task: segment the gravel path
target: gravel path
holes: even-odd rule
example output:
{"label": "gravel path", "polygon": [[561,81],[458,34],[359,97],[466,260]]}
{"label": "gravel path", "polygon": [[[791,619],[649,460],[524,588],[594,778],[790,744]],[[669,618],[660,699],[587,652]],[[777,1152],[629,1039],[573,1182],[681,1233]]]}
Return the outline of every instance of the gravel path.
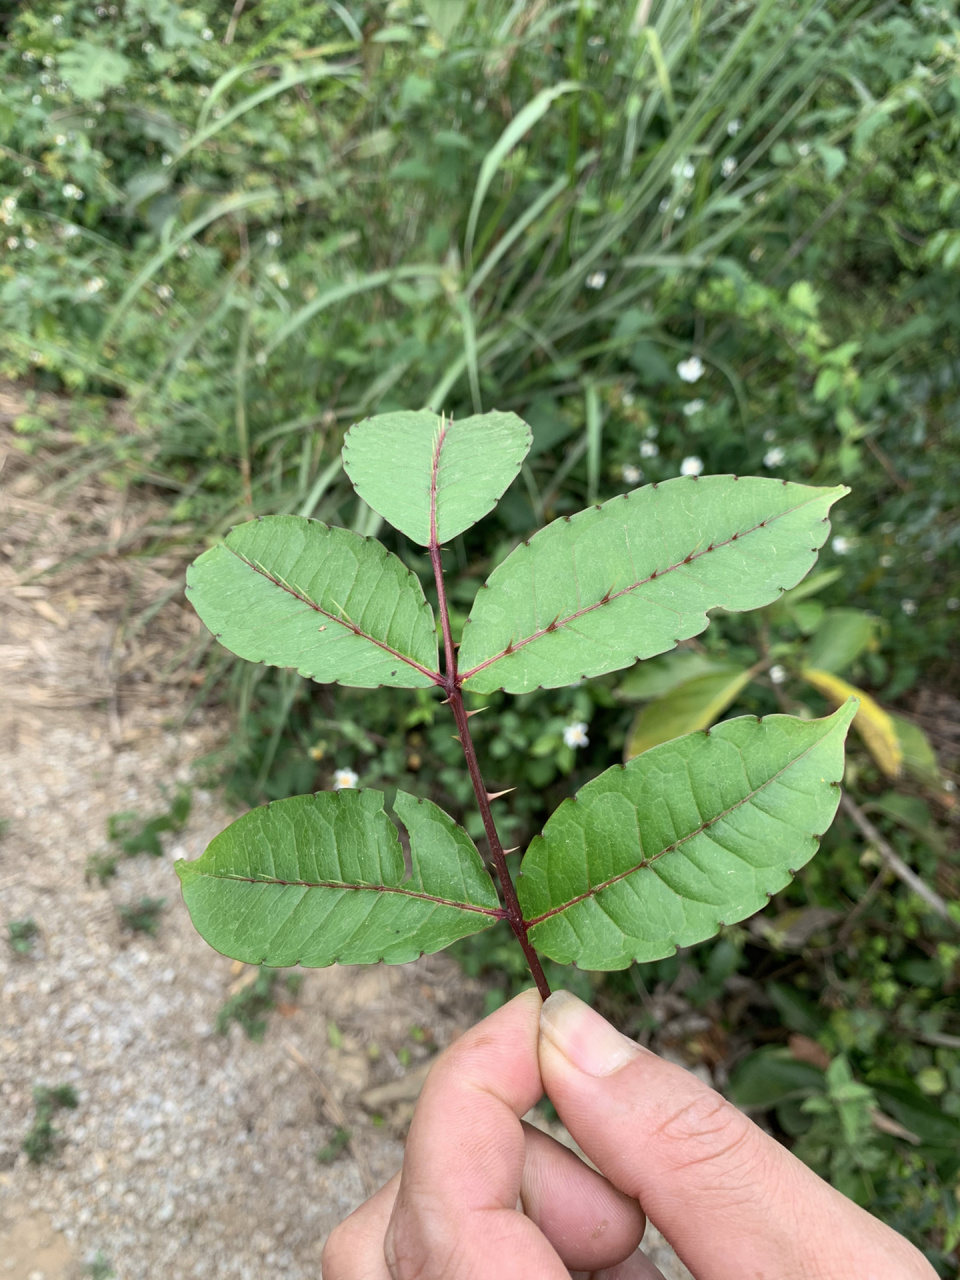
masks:
{"label": "gravel path", "polygon": [[[430,1057],[479,1017],[484,992],[443,955],[407,966],[310,970],[296,992],[278,979],[263,1043],[252,1041],[235,1022],[223,1036],[217,1018],[227,999],[249,989],[259,974],[213,953],[194,931],[180,900],[172,859],[197,856],[230,818],[221,798],[198,786],[195,763],[220,745],[229,727],[222,718],[195,714],[182,724],[190,690],[169,660],[199,642],[199,629],[175,592],[179,563],[130,564],[122,553],[152,517],[109,490],[75,487],[67,500],[51,500],[15,454],[3,475],[3,533],[0,537],[0,683],[11,692],[0,701],[0,815],[8,824],[0,840],[0,926],[33,919],[38,931],[25,955],[0,942],[0,1279],[71,1280],[84,1274],[130,1280],[180,1280],[187,1277],[316,1278],[323,1241],[331,1227],[397,1169],[416,1093]],[[193,810],[183,830],[164,837],[164,856],[123,858],[105,885],[84,877],[89,857],[105,851],[108,818],[119,811],[160,814],[177,783],[190,789]],[[21,1146],[35,1119],[34,1088],[65,1086],[75,1089],[78,1104],[52,1116],[57,1133],[49,1159],[31,1165]],[[119,910],[146,897],[166,899],[154,936],[125,928]],[[145,635],[129,622],[145,605],[169,596]],[[669,1280],[688,1275],[667,1253],[656,1256]],[[56,566],[79,547],[90,553],[82,561]],[[338,1129],[352,1136],[342,1150]]]}

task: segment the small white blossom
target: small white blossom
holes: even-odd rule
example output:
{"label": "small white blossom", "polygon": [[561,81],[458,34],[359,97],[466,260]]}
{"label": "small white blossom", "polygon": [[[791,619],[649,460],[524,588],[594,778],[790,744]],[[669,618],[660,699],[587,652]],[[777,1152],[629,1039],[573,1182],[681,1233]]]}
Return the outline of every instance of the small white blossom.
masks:
{"label": "small white blossom", "polygon": [[63,226],[63,234],[65,239],[71,239],[80,234],[80,229],[74,224],[68,223]]}
{"label": "small white blossom", "polygon": [[955,782],[951,779],[947,779],[943,781],[943,790],[950,792],[955,791],[956,787]]}
{"label": "small white blossom", "polygon": [[737,162],[735,157],[729,156],[722,161],[721,168],[721,173],[724,178],[729,178],[735,173],[737,166]]}
{"label": "small white blossom", "polygon": [[275,278],[276,285],[282,290],[286,290],[289,286],[290,283],[289,278],[286,273],[281,271]]}
{"label": "small white blossom", "polygon": [[177,253],[178,257],[183,260],[189,259],[192,255],[192,250],[190,244],[183,244],[178,248]]}
{"label": "small white blossom", "polygon": [[680,472],[682,476],[695,477],[699,476],[703,472],[704,466],[703,462],[698,456],[688,456],[681,461]]}
{"label": "small white blossom", "polygon": [[9,236],[6,241],[6,245],[8,249],[13,250],[18,249],[20,242],[17,236]]}
{"label": "small white blossom", "polygon": [[678,220],[682,220],[685,215],[686,210],[684,205],[678,205],[675,211],[675,218]]}
{"label": "small white blossom", "polygon": [[946,608],[951,611],[955,611],[960,609],[960,598],[956,597],[949,597],[946,602]]}
{"label": "small white blossom", "polygon": [[281,233],[273,229],[267,231],[265,238],[267,245],[274,248],[278,246],[282,243],[282,237]]}
{"label": "small white blossom", "polygon": [[883,522],[880,526],[880,532],[886,535],[893,533],[896,527],[894,523],[889,521],[887,522]]}
{"label": "small white blossom", "polygon": [[763,458],[763,465],[769,469],[779,468],[784,462],[786,455],[785,448],[776,446],[766,452]]}
{"label": "small white blossom", "polygon": [[27,50],[22,53],[22,60],[26,62],[34,62],[36,59],[35,54],[31,51]]}
{"label": "small white blossom", "polygon": [[880,556],[879,561],[880,566],[884,568],[890,568],[894,563],[892,555],[885,554]]}
{"label": "small white blossom", "polygon": [[91,295],[98,293],[104,288],[105,282],[103,278],[97,276],[86,281],[83,287],[85,292]]}
{"label": "small white blossom", "polygon": [[695,355],[681,362],[676,366],[677,373],[682,380],[689,383],[694,383],[702,377],[705,371],[705,367],[700,357]]}
{"label": "small white blossom", "polygon": [[770,668],[769,673],[771,681],[777,685],[783,684],[787,679],[788,674],[785,668],[779,664],[775,664]]}
{"label": "small white blossom", "polygon": [[764,191],[758,191],[754,197],[754,203],[759,206],[764,205],[767,201],[768,197],[768,193]]}
{"label": "small white blossom", "polygon": [[606,282],[607,277],[605,272],[601,271],[596,271],[587,276],[585,283],[586,287],[592,290],[599,290],[603,288]]}
{"label": "small white blossom", "polygon": [[670,207],[670,201],[668,198],[664,198],[659,202],[658,209],[660,213],[666,213]]}
{"label": "small white blossom", "polygon": [[689,180],[693,178],[695,174],[695,166],[689,161],[678,161],[673,166],[671,171],[674,178],[682,178]]}
{"label": "small white blossom", "polygon": [[203,40],[207,41],[211,41],[214,36],[213,30],[207,27],[202,30],[201,34]]}
{"label": "small white blossom", "polygon": [[802,157],[806,157],[810,152],[810,145],[807,143],[800,143],[797,148],[798,154]]}
{"label": "small white blossom", "polygon": [[902,612],[908,616],[916,615],[918,607],[916,601],[910,598],[901,600],[900,605]]}
{"label": "small white blossom", "polygon": [[651,440],[645,440],[641,442],[639,450],[641,458],[649,459],[657,457],[660,451],[658,445]]}
{"label": "small white blossom", "polygon": [[833,552],[838,555],[845,555],[851,549],[851,543],[849,539],[842,535],[838,535],[832,538],[831,545]]}
{"label": "small white blossom", "polygon": [[261,351],[256,354],[254,361],[256,365],[261,367],[266,365],[267,361],[267,357],[265,351]]}
{"label": "small white blossom", "polygon": [[34,165],[29,165],[24,166],[22,170],[23,177],[30,179],[35,174],[35,170]]}
{"label": "small white blossom", "polygon": [[686,416],[690,417],[700,412],[704,407],[704,403],[703,399],[697,398],[686,402],[683,406],[683,412]]}
{"label": "small white blossom", "polygon": [[622,402],[623,406],[628,407],[632,406],[635,400],[634,394],[629,391],[625,391],[622,396]]}
{"label": "small white blossom", "polygon": [[155,52],[155,47],[152,42],[146,41],[141,46],[143,52],[149,55]]}
{"label": "small white blossom", "polygon": [[38,93],[31,96],[31,101],[33,105],[40,105],[42,102],[42,96]]}
{"label": "small white blossom", "polygon": [[631,464],[624,464],[622,468],[622,478],[624,483],[631,485],[637,485],[643,480],[643,470],[636,466]]}
{"label": "small white blossom", "polygon": [[84,193],[79,187],[71,183],[68,183],[63,186],[62,191],[63,196],[68,199],[80,200],[83,199]]}
{"label": "small white blossom", "polygon": [[569,748],[576,749],[580,747],[589,745],[589,740],[586,733],[587,726],[585,722],[574,722],[564,727],[563,732],[563,740],[565,745]]}
{"label": "small white blossom", "polygon": [[26,236],[23,242],[24,248],[28,250],[33,250],[37,245],[37,241],[30,236]]}
{"label": "small white blossom", "polygon": [[659,426],[652,424],[646,427],[643,433],[646,439],[656,439],[659,434]]}
{"label": "small white blossom", "polygon": [[173,296],[173,288],[166,284],[162,284],[156,287],[157,296],[162,300],[166,301],[171,299]]}
{"label": "small white blossom", "polygon": [[763,440],[768,443],[774,442],[777,438],[777,434],[774,428],[769,428],[763,432]]}
{"label": "small white blossom", "polygon": [[742,127],[742,122],[738,117],[729,121],[727,125],[727,131],[729,137],[735,137]]}
{"label": "small white blossom", "polygon": [[60,146],[66,145],[67,139],[65,135],[61,134],[57,134],[54,138],[55,145]]}
{"label": "small white blossom", "polygon": [[52,21],[53,25],[57,26],[61,25],[63,19],[61,14],[57,14],[52,17]]}
{"label": "small white blossom", "polygon": [[344,789],[352,789],[356,788],[359,778],[357,773],[348,768],[335,769],[334,777],[333,790],[338,791]]}
{"label": "small white blossom", "polygon": [[171,154],[167,153],[163,153],[161,160],[161,164],[164,166],[169,166],[172,162],[173,158]]}

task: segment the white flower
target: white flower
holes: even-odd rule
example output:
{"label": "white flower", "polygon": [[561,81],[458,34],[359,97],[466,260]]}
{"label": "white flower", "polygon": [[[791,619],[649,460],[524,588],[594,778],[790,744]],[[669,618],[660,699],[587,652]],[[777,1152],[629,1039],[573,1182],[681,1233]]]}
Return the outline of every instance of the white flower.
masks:
{"label": "white flower", "polygon": [[833,552],[838,555],[844,555],[850,550],[851,544],[850,540],[842,535],[839,535],[832,538],[831,545]]}
{"label": "white flower", "polygon": [[735,157],[729,156],[722,161],[721,168],[721,173],[724,178],[728,178],[732,176],[736,170],[737,164]]}
{"label": "white flower", "polygon": [[880,556],[879,561],[880,566],[884,568],[890,568],[894,563],[892,555],[885,554]]}
{"label": "white flower", "polygon": [[17,236],[9,236],[6,241],[6,245],[8,249],[13,250],[18,249],[20,242]]}
{"label": "white flower", "polygon": [[659,202],[658,209],[660,213],[665,213],[669,210],[670,206],[670,202],[668,198],[664,198]]}
{"label": "white flower", "polygon": [[676,368],[677,373],[682,380],[689,383],[694,383],[702,377],[705,371],[705,367],[700,357],[696,355],[694,355],[678,364]]}
{"label": "white flower", "polygon": [[68,199],[81,200],[84,194],[80,188],[70,182],[63,186],[62,191],[63,196]]}
{"label": "white flower", "polygon": [[333,789],[337,791],[344,789],[352,789],[356,788],[359,778],[357,773],[348,768],[335,769]]}
{"label": "white flower", "polygon": [[589,740],[586,733],[587,726],[585,722],[574,722],[564,727],[563,732],[563,740],[565,745],[569,748],[576,749],[580,747],[589,745]]}
{"label": "white flower", "polygon": [[275,278],[275,282],[280,289],[284,290],[288,288],[290,283],[289,278],[286,273],[281,271]]}
{"label": "white flower", "polygon": [[685,215],[685,206],[679,204],[675,211],[675,216],[677,220],[681,220]]}
{"label": "white flower", "polygon": [[89,294],[93,295],[101,291],[106,283],[102,277],[93,277],[85,282],[84,286],[84,291]]}
{"label": "white flower", "polygon": [[61,15],[57,14],[52,17],[52,21],[53,25],[57,26],[61,24],[63,20]]}
{"label": "white flower", "polygon": [[267,232],[265,238],[267,245],[271,247],[276,247],[280,245],[282,241],[282,237],[281,233],[272,229]]}
{"label": "white flower", "polygon": [[686,416],[690,417],[700,412],[704,407],[704,403],[703,399],[697,398],[686,402],[683,406],[683,411]]}
{"label": "white flower", "polygon": [[768,443],[772,443],[777,439],[777,435],[775,429],[769,428],[763,432],[763,440]]}
{"label": "white flower", "polygon": [[74,224],[68,223],[63,226],[63,234],[65,239],[71,239],[80,234],[80,229]]}
{"label": "white flower", "polygon": [[163,153],[161,160],[161,164],[164,166],[169,166],[172,162],[173,158],[171,154],[167,153]]}
{"label": "white flower", "polygon": [[31,101],[33,105],[40,105],[42,102],[42,96],[39,94],[35,94],[31,96]]}
{"label": "white flower", "polygon": [[586,287],[593,290],[599,290],[603,288],[606,282],[606,273],[602,271],[596,271],[587,276],[585,283]]}
{"label": "white flower", "polygon": [[152,42],[147,41],[143,43],[141,47],[143,52],[149,55],[155,52],[155,47]]}
{"label": "white flower", "polygon": [[35,169],[33,165],[27,165],[23,167],[22,173],[25,178],[31,178],[35,173]]}
{"label": "white flower", "polygon": [[57,134],[54,138],[55,145],[60,146],[66,145],[67,140],[66,136],[62,134]]}
{"label": "white flower", "polygon": [[255,357],[255,364],[261,367],[266,365],[267,361],[267,357],[265,351],[259,351]]}
{"label": "white flower", "polygon": [[788,674],[785,668],[779,664],[775,664],[770,668],[769,673],[771,681],[777,685],[783,684],[786,680]]}
{"label": "white flower", "polygon": [[900,605],[901,609],[905,615],[912,616],[916,614],[918,606],[916,601],[910,598],[901,600]]}
{"label": "white flower", "polygon": [[168,285],[162,284],[156,287],[157,296],[162,300],[166,301],[171,299],[173,296],[173,289]]}
{"label": "white flower", "polygon": [[645,427],[644,434],[645,438],[650,439],[655,439],[659,433],[658,425],[652,424]]}
{"label": "white flower", "polygon": [[946,602],[946,608],[951,611],[955,611],[960,609],[960,598],[956,597],[949,597]]}
{"label": "white flower", "polygon": [[693,178],[695,174],[695,166],[689,161],[677,161],[673,166],[671,171],[674,178],[683,178],[689,180]]}
{"label": "white flower", "polygon": [[785,448],[776,446],[766,452],[763,458],[763,465],[769,469],[773,469],[782,466],[786,456]]}
{"label": "white flower", "polygon": [[637,466],[630,464],[625,464],[622,468],[622,478],[625,483],[631,485],[637,485],[643,480],[643,471]]}
{"label": "white flower", "polygon": [[635,401],[635,398],[633,393],[629,391],[625,391],[622,396],[622,402],[623,406],[628,407],[632,406]]}
{"label": "white flower", "polygon": [[728,136],[733,137],[739,132],[742,126],[742,121],[738,118],[734,118],[728,122],[727,127]]}
{"label": "white flower", "polygon": [[213,31],[208,27],[203,29],[201,34],[203,40],[208,41],[212,40],[214,35]]}
{"label": "white flower", "polygon": [[641,442],[639,451],[642,458],[648,459],[653,458],[658,456],[660,451],[658,445],[654,442],[650,440],[645,440]]}
{"label": "white flower", "polygon": [[802,157],[806,157],[810,152],[810,145],[807,143],[800,143],[797,148],[798,154]]}
{"label": "white flower", "polygon": [[37,245],[37,241],[33,238],[29,236],[25,236],[23,243],[26,250],[33,250]]}
{"label": "white flower", "polygon": [[183,260],[189,259],[192,254],[192,250],[189,244],[183,244],[178,248],[177,253],[178,257]]}
{"label": "white flower", "polygon": [[700,475],[704,469],[704,465],[701,459],[696,456],[690,456],[683,459],[681,463],[680,472],[682,476],[688,476],[696,477]]}

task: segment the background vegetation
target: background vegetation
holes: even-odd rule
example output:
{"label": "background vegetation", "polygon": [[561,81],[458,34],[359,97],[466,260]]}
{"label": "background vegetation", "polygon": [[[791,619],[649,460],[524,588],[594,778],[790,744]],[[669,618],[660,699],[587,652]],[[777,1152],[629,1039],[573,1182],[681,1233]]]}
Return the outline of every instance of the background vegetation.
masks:
{"label": "background vegetation", "polygon": [[[338,459],[343,430],[363,414],[395,408],[514,409],[533,425],[535,448],[499,512],[454,547],[459,620],[489,568],[543,521],[682,469],[779,475],[816,484],[849,483],[813,591],[755,617],[720,619],[694,654],[715,679],[711,714],[825,709],[831,688],[808,671],[850,681],[908,716],[920,691],[958,689],[960,446],[960,22],[954,0],[643,0],[639,3],[430,0],[93,3],[39,0],[0,20],[0,316],[3,376],[76,393],[70,467],[168,494],[170,526],[158,545],[192,551],[250,513],[297,512],[372,533],[379,521],[347,488]],[[857,813],[841,812],[817,860],[761,921],[686,955],[581,985],[626,1027],[642,1035],[659,998],[678,994],[704,1017],[680,1047],[724,1076],[811,1165],[921,1245],[944,1276],[952,1273],[960,1231],[960,909],[952,757],[935,761],[916,717],[891,723],[877,707],[873,738],[852,746],[847,782]],[[434,698],[311,687],[289,674],[249,668],[209,651],[201,694],[236,706],[241,732],[223,766],[243,803],[332,785],[335,769],[353,769],[363,785],[416,788],[473,821],[449,726]],[[609,764],[651,721],[677,725],[675,691],[698,673],[665,667],[512,700],[497,695],[474,725],[492,783],[519,788],[501,807],[505,842],[520,845],[568,790]],[[488,934],[461,953],[464,965],[493,974],[495,1000],[516,979],[511,942]],[[884,847],[914,871],[946,913],[891,873]],[[16,423],[24,451],[44,440],[48,425],[39,410]],[[115,396],[129,402],[133,427],[110,426],[101,406]],[[390,547],[422,572],[418,550],[384,529]],[[704,715],[704,687],[683,694]]]}

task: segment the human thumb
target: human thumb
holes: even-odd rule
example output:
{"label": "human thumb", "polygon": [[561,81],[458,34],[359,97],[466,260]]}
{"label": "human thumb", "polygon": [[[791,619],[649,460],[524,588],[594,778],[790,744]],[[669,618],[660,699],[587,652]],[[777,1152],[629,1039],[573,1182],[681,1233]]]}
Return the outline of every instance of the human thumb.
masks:
{"label": "human thumb", "polygon": [[785,1280],[933,1280],[935,1272],[913,1246],[829,1186],[728,1102],[683,1068],[667,1063],[623,1036],[594,1011],[568,992],[556,992],[543,1004],[540,1016],[539,1060],[544,1087],[571,1135],[608,1180],[638,1202],[699,1280],[744,1280],[744,1276]]}

